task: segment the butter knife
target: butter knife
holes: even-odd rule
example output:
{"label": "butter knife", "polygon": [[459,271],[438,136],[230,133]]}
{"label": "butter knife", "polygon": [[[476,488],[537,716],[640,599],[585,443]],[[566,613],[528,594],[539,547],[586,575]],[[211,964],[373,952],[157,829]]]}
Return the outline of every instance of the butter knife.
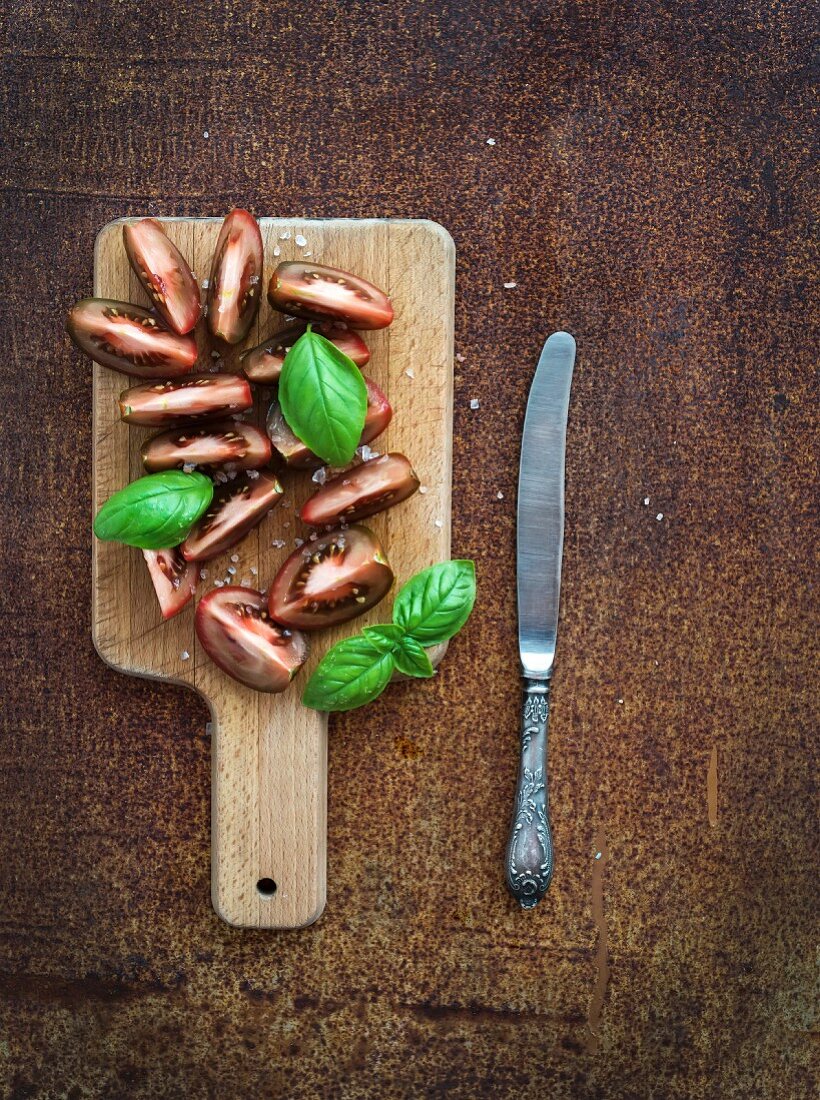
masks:
{"label": "butter knife", "polygon": [[506,859],[506,886],[524,909],[533,908],[545,894],[553,876],[553,842],[548,812],[547,745],[550,693],[558,625],[564,519],[564,486],[567,419],[576,346],[573,337],[564,331],[550,335],[542,351],[529,394],[522,440],[518,495],[517,532],[517,575],[519,646],[524,683],[518,780]]}

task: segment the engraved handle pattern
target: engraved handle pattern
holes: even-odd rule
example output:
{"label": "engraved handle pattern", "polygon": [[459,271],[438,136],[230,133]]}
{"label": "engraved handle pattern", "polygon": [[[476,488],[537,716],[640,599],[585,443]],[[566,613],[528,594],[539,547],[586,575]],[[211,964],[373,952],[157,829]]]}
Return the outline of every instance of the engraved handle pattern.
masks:
{"label": "engraved handle pattern", "polygon": [[506,857],[506,879],[509,890],[524,909],[533,908],[545,894],[553,874],[553,842],[548,816],[547,772],[547,741],[550,685],[548,680],[526,679],[522,715],[520,764],[513,816]]}

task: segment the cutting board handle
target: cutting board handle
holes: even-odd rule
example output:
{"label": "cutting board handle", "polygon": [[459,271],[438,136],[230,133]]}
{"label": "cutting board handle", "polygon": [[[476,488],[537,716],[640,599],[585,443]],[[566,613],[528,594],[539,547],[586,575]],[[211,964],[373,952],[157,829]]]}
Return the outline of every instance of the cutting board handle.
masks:
{"label": "cutting board handle", "polygon": [[327,716],[300,706],[295,690],[278,696],[257,693],[232,682],[219,696],[219,713],[212,705],[212,901],[217,914],[230,924],[241,927],[290,928],[308,926],[322,914],[326,893],[326,788]]}

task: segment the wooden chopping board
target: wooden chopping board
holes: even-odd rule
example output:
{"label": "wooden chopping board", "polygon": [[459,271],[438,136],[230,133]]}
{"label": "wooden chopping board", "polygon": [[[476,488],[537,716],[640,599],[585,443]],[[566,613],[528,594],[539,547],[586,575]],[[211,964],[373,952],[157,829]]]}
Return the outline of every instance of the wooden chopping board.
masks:
{"label": "wooden chopping board", "polygon": [[[370,623],[390,620],[391,596],[360,620],[313,636],[310,661],[287,693],[271,696],[248,690],[222,673],[199,648],[194,628],[194,601],[171,621],[163,623],[140,550],[93,540],[92,638],[102,660],[122,672],[190,685],[208,700],[212,713],[212,899],[215,910],[226,922],[243,927],[292,928],[308,925],[322,915],[326,894],[326,795],[327,717],[302,707],[298,699],[306,679],[330,644]],[[313,220],[260,219],[266,256],[261,309],[246,343],[221,355],[220,369],[235,370],[238,352],[260,342],[284,322],[267,303],[264,292],[275,264],[312,253],[312,259],[361,274],[390,293],[397,316],[389,330],[364,334],[373,356],[365,371],[387,394],[394,408],[393,422],[372,446],[381,452],[397,450],[410,457],[427,492],[367,521],[381,539],[400,585],[419,569],[450,557],[454,247],[448,232],[434,222],[407,220]],[[239,554],[234,581],[265,589],[298,539],[309,535],[293,513],[314,489],[310,473],[285,473],[285,500],[237,547],[208,564],[196,598],[211,589],[215,579],[227,577],[231,554]],[[116,398],[136,381],[94,364],[93,406],[94,436],[93,504],[95,513],[109,495],[143,473],[138,448],[155,429],[130,428],[119,420]],[[107,224],[97,237],[94,261],[94,295],[148,305],[148,300],[128,264],[121,238],[124,219]],[[200,280],[206,278],[222,219],[160,219]],[[215,365],[210,346],[200,331],[201,369]],[[258,423],[263,423],[265,402],[259,402]]]}

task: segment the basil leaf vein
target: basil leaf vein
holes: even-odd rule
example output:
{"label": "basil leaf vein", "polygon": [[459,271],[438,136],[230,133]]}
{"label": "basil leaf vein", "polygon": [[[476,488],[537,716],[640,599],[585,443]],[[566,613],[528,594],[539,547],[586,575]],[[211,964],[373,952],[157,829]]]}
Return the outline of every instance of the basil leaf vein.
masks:
{"label": "basil leaf vein", "polygon": [[397,650],[393,654],[395,665],[398,671],[407,676],[418,678],[431,678],[435,672],[425,648],[411,636],[407,635],[402,638]]}
{"label": "basil leaf vein", "polygon": [[465,624],[472,610],[476,594],[475,569],[473,561],[455,560],[434,565],[418,573],[405,584],[396,597],[393,610],[394,623],[423,646],[429,646],[443,642],[454,636]]}
{"label": "basil leaf vein", "polygon": [[315,670],[304,691],[302,698],[303,704],[316,710],[329,711],[348,711],[370,702],[380,695],[389,682],[394,668],[393,654],[378,651],[364,635],[358,635],[344,640],[333,647],[325,656]]}
{"label": "basil leaf vein", "polygon": [[206,511],[213,497],[213,485],[209,478],[199,473],[185,473],[181,471],[164,471],[139,478],[111,496],[99,510],[94,523],[94,533],[102,541],[117,541],[144,549],[161,549],[175,546],[184,539],[197,519]]}

